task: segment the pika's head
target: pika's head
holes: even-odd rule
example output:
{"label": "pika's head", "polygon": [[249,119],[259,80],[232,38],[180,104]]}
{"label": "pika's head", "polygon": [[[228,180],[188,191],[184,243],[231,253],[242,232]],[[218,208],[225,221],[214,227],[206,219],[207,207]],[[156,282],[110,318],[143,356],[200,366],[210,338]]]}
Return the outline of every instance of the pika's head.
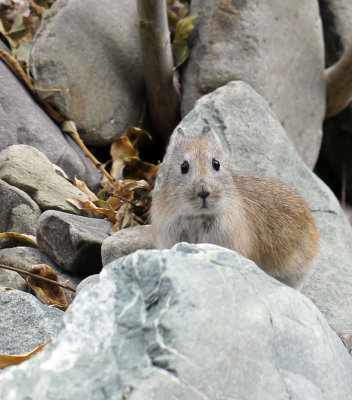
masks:
{"label": "pika's head", "polygon": [[180,215],[206,215],[219,214],[227,211],[231,205],[231,201],[234,191],[233,173],[232,173],[228,156],[224,150],[221,141],[215,132],[212,131],[209,126],[205,126],[201,134],[195,137],[190,137],[186,136],[181,128],[178,128],[172,137],[164,159],[165,171],[163,187],[168,198],[168,202],[171,203]]}

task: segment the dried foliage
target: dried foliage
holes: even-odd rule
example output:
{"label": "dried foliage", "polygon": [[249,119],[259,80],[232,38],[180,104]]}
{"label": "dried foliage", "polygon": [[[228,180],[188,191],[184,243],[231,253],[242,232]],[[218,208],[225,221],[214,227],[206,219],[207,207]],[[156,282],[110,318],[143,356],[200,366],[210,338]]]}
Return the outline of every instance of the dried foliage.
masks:
{"label": "dried foliage", "polygon": [[48,341],[48,342],[41,345],[29,352],[21,355],[0,355],[0,369],[2,369],[6,368],[10,366],[18,365],[30,358],[32,355],[38,352],[43,348],[49,343],[52,341]]}
{"label": "dried foliage", "polygon": [[148,163],[141,160],[136,146],[140,137],[144,134],[151,139],[150,135],[144,130],[134,127],[129,127],[125,134],[121,138],[117,138],[111,146],[110,152],[112,159],[110,175],[116,178],[112,181],[104,177],[102,181],[102,187],[97,196],[89,190],[85,183],[79,180],[75,179],[75,186],[82,190],[88,197],[90,201],[83,201],[76,199],[67,199],[68,202],[81,210],[94,212],[113,222],[114,225],[110,232],[110,234],[126,227],[135,226],[146,222],[151,203],[151,194],[155,181],[159,166],[154,164]]}
{"label": "dried foliage", "polygon": [[[29,286],[33,291],[38,299],[43,303],[47,305],[51,305],[56,307],[62,310],[67,310],[68,304],[64,291],[60,286],[56,285],[44,280],[36,278],[32,276],[28,276],[26,280]],[[36,264],[38,265],[33,265],[27,270],[32,274],[38,275],[39,277],[43,277],[54,281],[59,282],[59,279],[57,275],[51,267],[45,264]]]}

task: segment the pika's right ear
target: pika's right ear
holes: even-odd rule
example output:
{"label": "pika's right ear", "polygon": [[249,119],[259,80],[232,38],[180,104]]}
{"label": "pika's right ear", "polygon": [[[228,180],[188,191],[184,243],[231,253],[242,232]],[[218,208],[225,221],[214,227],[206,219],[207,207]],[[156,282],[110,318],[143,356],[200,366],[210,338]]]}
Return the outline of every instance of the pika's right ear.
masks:
{"label": "pika's right ear", "polygon": [[177,133],[179,136],[184,137],[185,135],[185,134],[182,128],[180,127],[178,128],[177,129]]}

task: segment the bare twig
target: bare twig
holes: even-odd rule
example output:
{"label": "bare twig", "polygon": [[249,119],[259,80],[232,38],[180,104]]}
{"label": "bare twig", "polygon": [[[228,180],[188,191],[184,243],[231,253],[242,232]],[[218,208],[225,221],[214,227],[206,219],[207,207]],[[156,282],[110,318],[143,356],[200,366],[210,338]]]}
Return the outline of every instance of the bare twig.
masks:
{"label": "bare twig", "polygon": [[18,268],[8,266],[1,264],[0,263],[0,268],[6,269],[17,272],[22,274],[27,275],[34,278],[45,281],[52,284],[59,286],[63,288],[71,291],[76,292],[76,289],[66,284],[60,283],[62,282],[57,282],[53,280],[40,276],[39,276],[36,274],[31,273],[27,271],[22,270]]}
{"label": "bare twig", "polygon": [[174,68],[173,56],[170,41],[170,34],[168,26],[166,4],[166,0],[137,0],[140,38],[144,68],[145,81],[148,97],[149,109],[154,126],[157,131],[164,140],[168,141],[170,135],[180,119],[180,94]]}
{"label": "bare twig", "polygon": [[327,94],[327,105],[325,117],[327,119],[336,115],[342,111],[349,103],[352,99],[352,42],[339,61],[325,71]]}

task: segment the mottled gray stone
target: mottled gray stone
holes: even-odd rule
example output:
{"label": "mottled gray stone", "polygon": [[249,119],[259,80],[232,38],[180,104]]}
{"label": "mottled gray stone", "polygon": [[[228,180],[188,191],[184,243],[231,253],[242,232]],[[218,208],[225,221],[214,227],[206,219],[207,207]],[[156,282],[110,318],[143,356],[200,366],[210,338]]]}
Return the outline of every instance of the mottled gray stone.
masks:
{"label": "mottled gray stone", "polygon": [[152,240],[151,231],[151,225],[146,225],[144,226],[139,226],[123,229],[117,232],[105,239],[102,245],[101,252],[103,264],[104,265],[118,258],[129,254],[137,250],[142,249],[151,249],[155,248]]}
{"label": "mottled gray stone", "polygon": [[4,181],[0,179],[0,232],[9,232],[26,233],[35,235],[36,231],[37,221],[41,213],[41,211],[37,204],[23,191],[14,186],[10,185]]}
{"label": "mottled gray stone", "polygon": [[8,291],[0,287],[0,354],[22,354],[32,350],[56,336],[61,325],[62,318],[64,313],[59,309],[46,306],[30,294],[15,290]]}
{"label": "mottled gray stone", "polygon": [[63,318],[64,327],[52,345],[24,364],[5,371],[0,375],[0,397],[5,400],[92,399],[159,400],[172,399],[269,399],[314,400],[351,399],[352,361],[340,340],[314,305],[304,295],[272,279],[251,262],[232,251],[215,246],[178,244],[171,251],[141,250],[105,266],[97,283],[80,293]]}
{"label": "mottled gray stone", "polygon": [[79,292],[83,290],[85,290],[91,286],[96,282],[99,280],[99,274],[94,274],[89,276],[80,282],[76,289],[76,294],[77,296]]}
{"label": "mottled gray stone", "polygon": [[[51,162],[62,168],[72,179],[76,176],[80,179],[84,180],[90,188],[94,190],[98,188],[100,183],[101,175],[91,161],[86,157],[78,146],[68,135],[64,135],[58,127],[42,109],[24,87],[19,80],[0,59],[0,152],[11,145],[20,144],[24,144],[32,146],[36,148],[45,154]],[[11,51],[4,46],[0,40],[0,48],[8,52]]]}
{"label": "mottled gray stone", "polygon": [[83,213],[65,200],[71,198],[75,198],[82,201],[88,201],[88,197],[80,190],[63,177],[61,174],[42,152],[33,147],[26,145],[13,145],[4,150],[0,154],[0,178],[9,184],[19,188],[28,194],[39,206],[42,210],[55,209],[81,215]]}
{"label": "mottled gray stone", "polygon": [[190,14],[200,13],[196,25],[191,53],[183,75],[183,116],[192,109],[196,99],[233,80],[242,80],[249,84],[266,99],[277,115],[302,158],[310,168],[314,166],[318,156],[322,134],[321,126],[325,111],[324,46],[318,4],[316,0],[302,0],[291,2],[276,0],[259,0],[247,2],[240,0],[191,0]]}
{"label": "mottled gray stone", "polygon": [[[346,109],[334,117],[330,118],[324,122],[323,130],[324,132],[321,153],[318,167],[320,173],[330,186],[334,186],[335,191],[341,194],[342,186],[345,185],[347,195],[350,202],[352,202],[352,103]],[[350,0],[319,0],[323,24],[326,53],[326,65],[329,67],[340,59],[344,51],[352,45],[352,4]]]}
{"label": "mottled gray stone", "polygon": [[[44,264],[48,265],[52,268],[59,278],[60,282],[64,282],[73,287],[76,288],[82,279],[81,276],[64,270],[58,266],[45,254],[38,249],[24,246],[17,246],[19,247],[5,248],[0,250],[0,263],[26,271],[33,265],[40,264]],[[71,303],[75,296],[74,292],[64,289],[66,297],[69,303]]]}
{"label": "mottled gray stone", "polygon": [[[26,282],[17,272],[9,270],[4,269],[0,269],[0,286],[3,287],[15,289],[23,291],[29,291],[29,288]],[[2,263],[4,261],[0,260],[1,264]]]}
{"label": "mottled gray stone", "polygon": [[[310,278],[306,284],[303,291],[318,307],[345,343],[348,348],[352,347],[352,230],[337,200],[329,188],[309,170],[297,153],[278,120],[263,98],[245,83],[237,81],[228,84],[205,96],[198,101],[194,109],[181,121],[180,125],[187,135],[198,135],[207,124],[217,133],[230,151],[233,169],[238,173],[259,174],[278,178],[304,197],[312,211],[318,228],[321,234],[321,248]],[[158,180],[162,179],[162,166],[161,175]]]}
{"label": "mottled gray stone", "polygon": [[136,125],[145,99],[141,54],[139,46],[138,20],[135,1],[125,0],[114,2],[107,0],[57,0],[44,20],[34,39],[30,65],[34,78],[52,87],[69,89],[69,93],[57,93],[47,99],[68,119],[75,121],[85,142],[94,145],[105,145],[110,143],[117,137],[121,136],[129,125]]}
{"label": "mottled gray stone", "polygon": [[101,252],[101,247],[103,240],[107,238],[113,225],[111,221],[80,216],[75,216],[62,212],[49,210],[43,213],[39,220],[37,234],[37,241],[40,249],[56,262],[62,268],[67,271],[86,275],[100,271],[102,267]]}

